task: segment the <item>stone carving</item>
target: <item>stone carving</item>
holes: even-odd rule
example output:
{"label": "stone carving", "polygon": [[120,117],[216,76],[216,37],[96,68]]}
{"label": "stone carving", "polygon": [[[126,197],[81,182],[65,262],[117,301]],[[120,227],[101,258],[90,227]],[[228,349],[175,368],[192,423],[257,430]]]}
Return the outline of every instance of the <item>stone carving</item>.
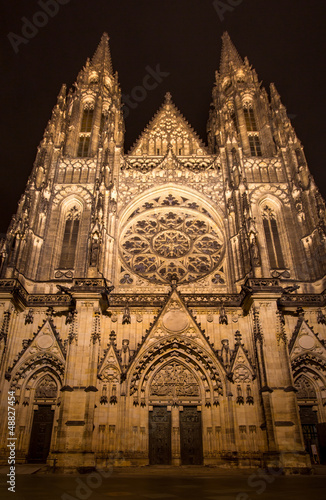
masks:
{"label": "stone carving", "polygon": [[57,394],[57,385],[53,378],[48,375],[42,379],[38,385],[35,392],[35,398],[56,398]]}
{"label": "stone carving", "polygon": [[120,378],[118,369],[113,365],[107,365],[103,370],[101,375],[101,379],[104,381],[110,382],[114,382],[118,383]]}
{"label": "stone carving", "polygon": [[317,399],[317,397],[315,389],[311,381],[306,377],[302,375],[295,381],[295,387],[297,390],[297,398],[300,399],[306,400],[307,399]]}
{"label": "stone carving", "polygon": [[125,369],[126,369],[129,363],[130,356],[129,341],[128,339],[123,339],[122,344],[121,358],[122,364],[122,368]]}
{"label": "stone carving", "polygon": [[126,226],[121,238],[121,250],[124,261],[132,271],[153,283],[164,283],[171,282],[173,276],[177,277],[179,283],[193,282],[212,272],[220,263],[222,255],[223,241],[220,231],[214,223],[206,217],[173,207],[168,209],[162,208],[160,212],[152,211],[148,214],[136,217]]}
{"label": "stone carving", "polygon": [[162,368],[155,376],[152,382],[150,393],[151,396],[180,397],[199,397],[199,389],[197,380],[191,372],[185,367],[178,363],[174,362]]}
{"label": "stone carving", "polygon": [[131,316],[129,307],[126,304],[126,308],[125,306],[122,320],[122,324],[131,324]]}
{"label": "stone carving", "polygon": [[228,318],[224,306],[222,306],[220,310],[219,320],[219,324],[228,324]]}

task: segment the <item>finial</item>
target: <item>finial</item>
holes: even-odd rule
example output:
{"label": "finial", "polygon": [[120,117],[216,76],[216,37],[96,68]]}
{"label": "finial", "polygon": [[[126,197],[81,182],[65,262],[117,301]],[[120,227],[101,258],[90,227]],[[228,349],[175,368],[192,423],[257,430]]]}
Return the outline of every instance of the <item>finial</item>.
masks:
{"label": "finial", "polygon": [[178,281],[178,277],[177,274],[172,274],[170,278],[172,290],[176,290],[177,288]]}
{"label": "finial", "polygon": [[242,336],[240,332],[240,331],[237,330],[235,333],[235,335],[236,345],[240,345],[241,344]]}
{"label": "finial", "polygon": [[171,104],[172,102],[172,96],[170,92],[167,92],[165,95],[165,104]]}

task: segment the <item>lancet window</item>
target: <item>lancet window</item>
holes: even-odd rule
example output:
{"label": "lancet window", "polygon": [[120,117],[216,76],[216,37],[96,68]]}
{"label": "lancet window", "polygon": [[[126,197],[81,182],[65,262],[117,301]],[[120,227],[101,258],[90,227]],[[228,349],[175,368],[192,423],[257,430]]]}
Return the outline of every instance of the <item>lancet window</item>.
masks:
{"label": "lancet window", "polygon": [[78,236],[80,220],[80,210],[75,206],[67,212],[65,222],[65,226],[60,259],[59,267],[62,269],[73,269],[74,267]]}
{"label": "lancet window", "polygon": [[80,157],[85,157],[89,156],[89,150],[91,134],[93,120],[94,110],[89,106],[84,109],[81,124],[79,140],[77,156]]}
{"label": "lancet window", "polygon": [[262,213],[264,230],[268,253],[270,264],[271,269],[276,269],[280,268],[284,270],[285,266],[282,250],[277,221],[275,214],[273,210],[267,206],[265,206]]}
{"label": "lancet window", "polygon": [[246,105],[243,110],[244,112],[245,121],[248,134],[249,143],[251,156],[262,156],[261,145],[255,116],[254,111],[251,105]]}

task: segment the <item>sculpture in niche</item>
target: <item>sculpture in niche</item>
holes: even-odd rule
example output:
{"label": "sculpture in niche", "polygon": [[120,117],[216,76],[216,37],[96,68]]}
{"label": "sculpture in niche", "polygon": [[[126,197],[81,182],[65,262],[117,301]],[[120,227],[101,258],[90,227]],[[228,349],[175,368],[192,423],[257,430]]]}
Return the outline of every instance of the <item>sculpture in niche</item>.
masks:
{"label": "sculpture in niche", "polygon": [[129,363],[130,353],[129,344],[129,340],[127,339],[123,339],[122,344],[122,348],[121,355],[122,365],[123,369],[126,369]]}
{"label": "sculpture in niche", "polygon": [[199,397],[199,387],[196,379],[189,369],[178,363],[174,362],[162,368],[155,376],[152,382],[150,392],[150,396],[166,396],[175,398],[178,397]]}
{"label": "sculpture in niche", "polygon": [[57,385],[53,378],[48,375],[42,379],[38,385],[35,392],[35,398],[56,398],[57,394]]}

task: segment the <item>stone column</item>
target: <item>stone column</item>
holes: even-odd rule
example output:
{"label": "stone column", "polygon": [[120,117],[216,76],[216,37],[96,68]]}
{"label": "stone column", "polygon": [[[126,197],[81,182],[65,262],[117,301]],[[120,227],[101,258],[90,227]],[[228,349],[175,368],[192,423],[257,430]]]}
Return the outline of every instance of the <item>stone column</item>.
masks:
{"label": "stone column", "polygon": [[[168,407],[168,411],[171,408],[171,427],[172,431],[171,440],[171,458],[172,456],[171,464],[176,466],[181,465],[180,446],[180,428],[179,411],[179,407],[174,407]],[[181,406],[180,410],[183,408]]]}
{"label": "stone column", "polygon": [[[259,370],[260,388],[264,414],[264,421],[261,427],[266,429],[268,444],[268,451],[265,455],[266,466],[287,468],[294,467],[306,467],[310,464],[309,459],[304,450],[304,445],[302,440],[301,427],[297,407],[295,393],[293,389],[291,374],[289,368],[289,360],[286,349],[278,341],[279,321],[277,301],[281,295],[281,290],[266,279],[261,285],[257,284],[257,292],[253,286],[252,300],[256,353]],[[250,280],[255,285],[255,280]]]}

